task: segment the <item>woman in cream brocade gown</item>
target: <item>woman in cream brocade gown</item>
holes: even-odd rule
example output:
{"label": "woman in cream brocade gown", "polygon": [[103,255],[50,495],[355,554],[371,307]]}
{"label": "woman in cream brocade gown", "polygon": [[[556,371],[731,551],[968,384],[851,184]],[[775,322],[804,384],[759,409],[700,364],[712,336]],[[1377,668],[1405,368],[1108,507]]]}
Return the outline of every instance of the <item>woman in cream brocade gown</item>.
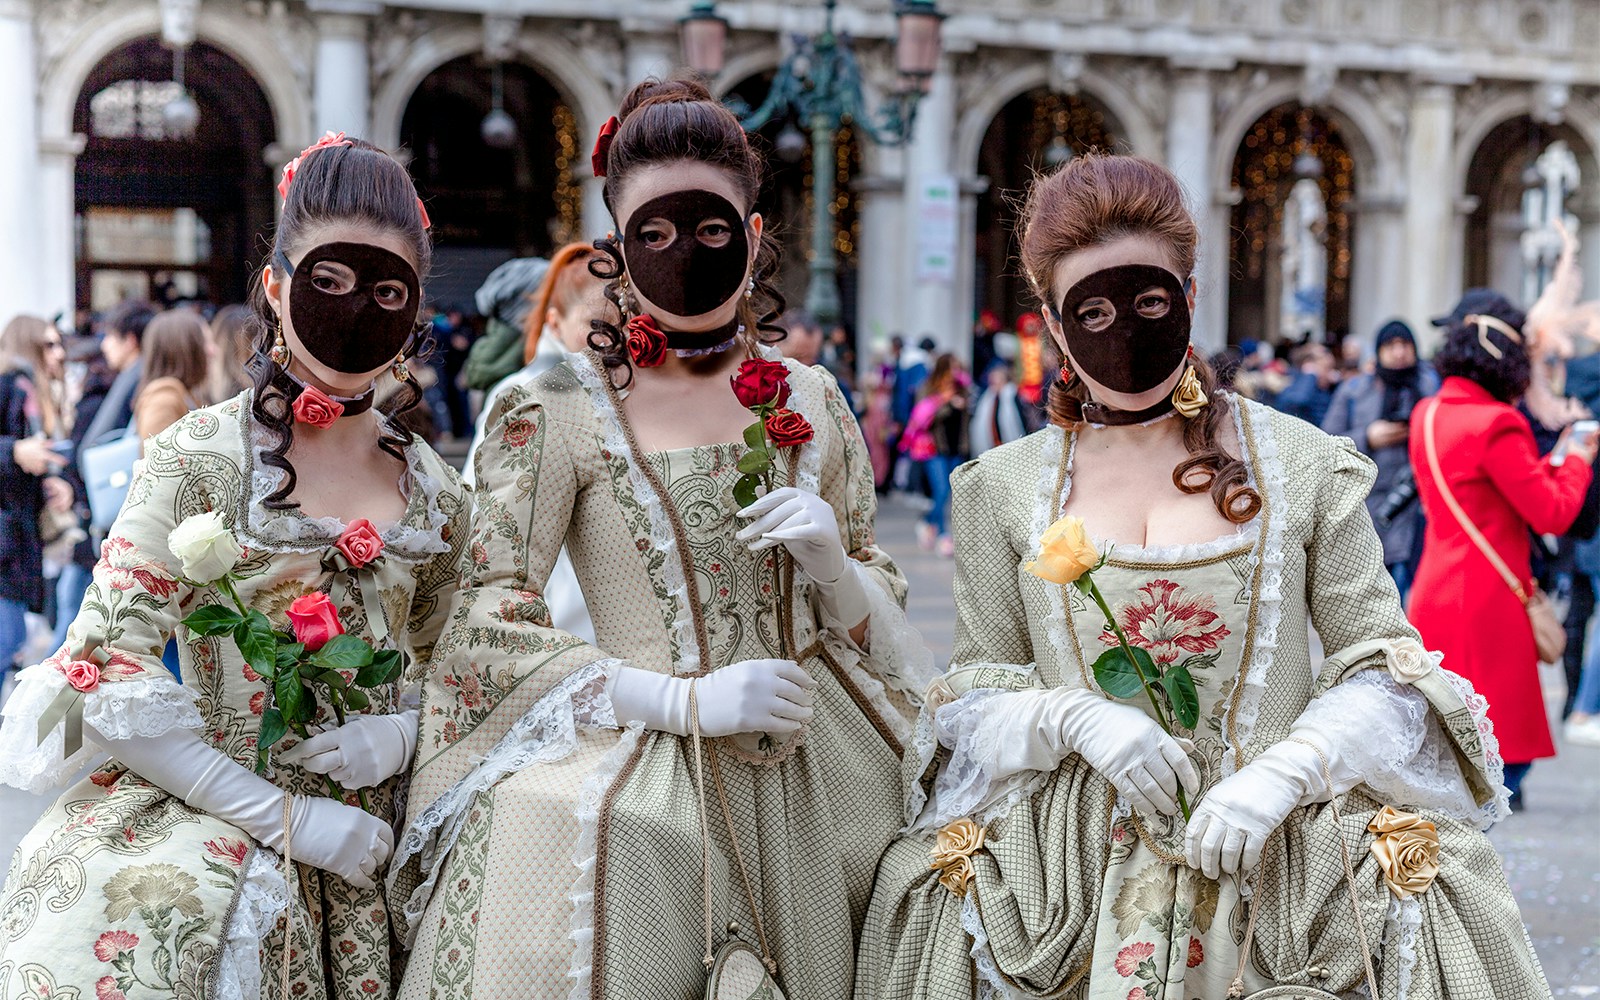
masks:
{"label": "woman in cream brocade gown", "polygon": [[[773,548],[755,550],[735,533],[760,529],[732,498],[744,442],[641,448],[637,441],[675,419],[646,407],[671,405],[656,393],[670,375],[733,418],[719,440],[733,440],[750,418],[728,390],[729,366],[745,356],[777,357],[742,331],[756,329],[742,257],[715,307],[744,325],[687,360],[675,344],[699,346],[691,325],[643,299],[668,294],[638,270],[654,260],[649,244],[635,244],[637,185],[654,184],[664,217],[685,204],[739,212],[731,236],[708,219],[688,222],[712,244],[759,244],[760,216],[748,216],[750,192],[706,164],[751,156],[738,124],[695,84],[645,84],[629,97],[610,152],[607,188],[620,235],[605,253],[623,258],[629,314],[651,309],[678,361],[599,338],[606,351],[577,355],[498,402],[478,457],[477,505],[463,581],[426,693],[407,825],[398,844],[390,884],[412,953],[400,996],[699,998],[704,993],[707,920],[714,948],[736,939],[770,952],[787,995],[812,1000],[849,997],[855,944],[877,861],[901,824],[901,749],[910,732],[904,708],[935,676],[902,611],[906,582],[872,538],[876,496],[864,442],[833,380],[824,370],[783,362],[791,409],[814,427],[815,438],[782,454],[783,493],[827,523],[815,549],[836,552],[858,596],[849,612],[796,553],[792,578],[793,644],[781,641]],[[711,845],[709,914],[704,913],[701,818],[687,714],[674,721],[638,712],[638,684],[679,693],[697,676],[701,722],[733,710],[719,679],[748,681],[745,692],[803,669],[809,723],[795,736],[733,725],[704,742],[706,803]],[[564,540],[595,626],[595,646],[552,628],[540,592]],[[652,172],[633,159],[645,138],[685,150],[669,172]],[[696,384],[688,362],[721,368]],[[754,291],[765,295],[758,264]]]}
{"label": "woman in cream brocade gown", "polygon": [[[1162,167],[1129,157],[1084,157],[1036,185],[1022,255],[1078,377],[1052,397],[1053,426],[965,465],[954,478],[957,626],[954,661],[918,719],[910,834],[889,849],[880,869],[859,958],[855,998],[1071,997],[1098,1000],[1224,1000],[1239,975],[1244,996],[1283,983],[1349,996],[1366,981],[1340,842],[1351,844],[1356,894],[1384,1000],[1550,996],[1497,858],[1481,829],[1504,814],[1501,763],[1481,697],[1422,648],[1404,617],[1364,503],[1374,470],[1348,441],[1216,388],[1208,370],[1185,352],[1194,234],[1176,184]],[[1114,545],[1093,578],[1129,639],[1163,666],[1187,664],[1199,695],[1199,720],[1186,747],[1160,731],[1144,698],[1122,701],[1101,694],[1090,665],[1116,642],[1097,607],[1074,586],[1051,584],[1024,569],[1053,521],[1082,510],[1088,529],[1139,530],[1116,507],[1150,511],[1147,539],[1195,523],[1194,544]],[[1160,481],[1173,465],[1215,443],[1221,455],[1194,499]],[[1414,848],[1386,867],[1371,850],[1381,807],[1400,812],[1391,822]],[[1190,417],[1171,412],[1196,398],[1180,375],[1191,365],[1208,398]],[[1158,361],[1142,370],[1108,339],[1131,331],[1130,348]],[[1310,658],[1308,618],[1329,654],[1317,669]],[[1426,823],[1438,829],[1437,872],[1427,868]],[[1104,494],[1137,481],[1139,499],[1112,502]],[[1195,813],[1187,825],[1174,800],[1181,784]]]}

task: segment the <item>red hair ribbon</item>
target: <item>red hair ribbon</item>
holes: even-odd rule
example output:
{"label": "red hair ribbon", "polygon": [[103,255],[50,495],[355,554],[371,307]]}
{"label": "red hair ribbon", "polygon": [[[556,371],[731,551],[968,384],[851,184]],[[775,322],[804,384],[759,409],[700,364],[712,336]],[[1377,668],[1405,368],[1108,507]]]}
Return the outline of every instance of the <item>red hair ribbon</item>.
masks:
{"label": "red hair ribbon", "polygon": [[612,116],[603,125],[600,130],[592,154],[592,163],[594,177],[605,177],[607,158],[612,140],[620,126],[620,121],[616,116]]}

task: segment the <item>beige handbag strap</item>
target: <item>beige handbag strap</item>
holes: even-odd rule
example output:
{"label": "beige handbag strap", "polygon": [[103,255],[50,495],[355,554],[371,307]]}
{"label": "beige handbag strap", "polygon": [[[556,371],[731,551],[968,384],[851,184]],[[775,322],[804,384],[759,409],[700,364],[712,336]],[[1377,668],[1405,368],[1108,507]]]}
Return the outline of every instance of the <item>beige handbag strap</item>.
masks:
{"label": "beige handbag strap", "polygon": [[1440,468],[1435,437],[1435,417],[1440,404],[1436,398],[1424,416],[1424,449],[1435,484],[1447,506],[1469,538],[1496,570],[1506,584],[1516,595],[1520,602],[1526,606],[1531,598],[1526,588],[1463,510],[1453,494]]}

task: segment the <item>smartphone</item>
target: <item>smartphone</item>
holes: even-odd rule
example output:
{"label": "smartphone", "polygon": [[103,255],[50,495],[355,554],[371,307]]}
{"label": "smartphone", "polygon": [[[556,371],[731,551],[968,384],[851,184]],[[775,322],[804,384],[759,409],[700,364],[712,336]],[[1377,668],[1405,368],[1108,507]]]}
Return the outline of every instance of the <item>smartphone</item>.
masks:
{"label": "smartphone", "polygon": [[64,457],[71,458],[74,450],[74,446],[72,440],[61,440],[52,442],[48,446],[49,450]]}
{"label": "smartphone", "polygon": [[1591,440],[1600,429],[1600,421],[1592,419],[1578,420],[1572,425],[1567,441],[1553,451],[1550,457],[1550,464],[1557,466],[1563,465],[1570,447],[1575,444],[1582,445]]}

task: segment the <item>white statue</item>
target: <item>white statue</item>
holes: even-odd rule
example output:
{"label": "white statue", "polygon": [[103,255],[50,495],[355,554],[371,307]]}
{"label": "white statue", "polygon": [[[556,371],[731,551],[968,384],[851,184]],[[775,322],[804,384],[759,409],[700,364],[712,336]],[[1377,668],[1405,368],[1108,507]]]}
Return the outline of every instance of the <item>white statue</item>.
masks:
{"label": "white statue", "polygon": [[1327,212],[1320,186],[1314,178],[1302,178],[1295,183],[1284,206],[1282,226],[1280,317],[1280,333],[1291,340],[1322,339],[1326,317],[1327,252],[1326,248]]}
{"label": "white statue", "polygon": [[1522,301],[1532,302],[1537,299],[1553,276],[1563,249],[1563,242],[1557,231],[1558,223],[1575,232],[1579,222],[1565,207],[1566,200],[1578,187],[1580,176],[1578,160],[1565,141],[1556,140],[1533,163],[1541,184],[1524,191],[1522,207],[1524,229],[1520,239],[1523,262]]}
{"label": "white statue", "polygon": [[163,43],[171,48],[186,48],[196,41],[196,22],[200,0],[160,0]]}

